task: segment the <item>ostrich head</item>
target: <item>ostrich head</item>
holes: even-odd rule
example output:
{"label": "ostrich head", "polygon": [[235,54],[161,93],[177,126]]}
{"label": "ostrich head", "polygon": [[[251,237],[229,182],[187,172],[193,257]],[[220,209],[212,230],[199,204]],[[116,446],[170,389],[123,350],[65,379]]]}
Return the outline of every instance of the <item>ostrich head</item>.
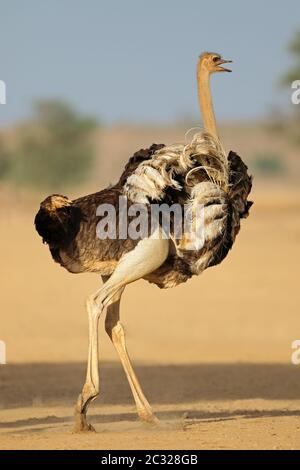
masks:
{"label": "ostrich head", "polygon": [[199,65],[200,66],[202,70],[206,70],[210,74],[218,72],[231,72],[231,70],[222,66],[224,64],[230,63],[233,61],[229,60],[224,60],[220,54],[209,52],[205,52],[200,56]]}

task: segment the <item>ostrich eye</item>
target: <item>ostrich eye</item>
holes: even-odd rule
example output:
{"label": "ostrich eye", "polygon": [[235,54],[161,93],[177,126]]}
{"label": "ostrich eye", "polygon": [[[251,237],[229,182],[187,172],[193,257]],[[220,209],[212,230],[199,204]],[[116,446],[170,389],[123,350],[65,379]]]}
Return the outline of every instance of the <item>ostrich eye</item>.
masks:
{"label": "ostrich eye", "polygon": [[215,62],[218,62],[220,59],[220,57],[217,57],[217,56],[213,58],[214,63]]}

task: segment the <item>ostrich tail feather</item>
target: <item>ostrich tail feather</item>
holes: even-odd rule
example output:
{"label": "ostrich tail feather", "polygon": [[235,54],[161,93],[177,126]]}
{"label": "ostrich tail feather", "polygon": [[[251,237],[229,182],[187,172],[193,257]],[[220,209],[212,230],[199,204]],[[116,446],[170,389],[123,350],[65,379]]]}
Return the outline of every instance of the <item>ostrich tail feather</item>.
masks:
{"label": "ostrich tail feather", "polygon": [[124,185],[124,192],[127,197],[134,202],[142,203],[163,200],[168,189],[169,188],[179,191],[184,190],[190,193],[190,189],[202,181],[211,181],[227,191],[228,186],[228,163],[226,155],[219,141],[206,131],[202,131],[195,134],[190,143],[181,143],[165,146],[155,151],[151,158],[141,162],[128,177]]}

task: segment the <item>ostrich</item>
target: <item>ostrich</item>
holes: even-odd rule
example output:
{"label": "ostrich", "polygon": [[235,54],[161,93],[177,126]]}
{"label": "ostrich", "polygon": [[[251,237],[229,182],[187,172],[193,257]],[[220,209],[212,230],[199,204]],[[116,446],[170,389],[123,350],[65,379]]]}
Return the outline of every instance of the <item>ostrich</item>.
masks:
{"label": "ostrich", "polygon": [[[228,62],[216,53],[205,53],[200,56],[197,69],[199,101],[203,116],[204,130],[197,133],[189,144],[161,145],[153,144],[150,148],[136,152],[130,159],[116,184],[99,192],[72,201],[61,195],[51,195],[42,202],[35,218],[35,226],[44,243],[48,243],[52,258],[71,273],[94,272],[102,276],[103,286],[89,297],[86,302],[89,324],[89,345],[86,380],[75,406],[75,432],[94,430],[87,420],[88,406],[99,394],[98,349],[98,324],[101,313],[106,309],[105,328],[118,354],[129,383],[140,419],[150,423],[158,422],[142,390],[127,353],[124,330],[120,321],[120,300],[126,285],[142,278],[162,288],[174,287],[201,273],[207,268],[219,264],[226,256],[231,247],[240,228],[240,219],[247,217],[251,203],[247,200],[252,184],[246,167],[239,156],[233,152],[226,155],[219,141],[210,90],[210,78],[213,73],[231,71],[222,66]],[[160,223],[149,236],[138,239],[100,239],[96,234],[96,227],[100,217],[95,214],[101,204],[112,204],[118,216],[120,196],[126,197],[129,207],[135,203],[143,203],[148,209],[153,202],[188,204],[193,224],[198,204],[204,205],[204,225],[205,229],[204,244],[200,247],[198,240],[185,233],[179,240],[171,230],[168,238],[163,236]]]}

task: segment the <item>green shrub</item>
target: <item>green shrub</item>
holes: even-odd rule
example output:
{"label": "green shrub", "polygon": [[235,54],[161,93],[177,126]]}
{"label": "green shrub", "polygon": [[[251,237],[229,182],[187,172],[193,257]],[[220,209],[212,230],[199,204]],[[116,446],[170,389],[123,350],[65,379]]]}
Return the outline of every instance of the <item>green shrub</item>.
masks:
{"label": "green shrub", "polygon": [[12,162],[11,156],[9,152],[7,151],[4,140],[2,136],[0,136],[0,181],[2,181],[8,178],[11,170]]}
{"label": "green shrub", "polygon": [[251,166],[255,174],[259,174],[265,176],[275,176],[281,174],[285,172],[285,167],[283,163],[283,159],[278,155],[271,153],[267,153],[263,154],[258,154],[253,158]]}
{"label": "green shrub", "polygon": [[284,86],[288,86],[290,88],[293,82],[300,79],[300,30],[297,30],[288,45],[288,51],[294,61],[293,65],[290,68],[282,77],[281,82]]}
{"label": "green shrub", "polygon": [[[9,153],[9,170],[5,173],[13,182],[23,185],[59,190],[64,187],[83,182],[88,175],[93,165],[94,153],[91,141],[91,135],[96,126],[96,121],[81,116],[68,105],[60,101],[50,101],[39,101],[34,108],[34,117],[32,121],[19,129],[15,146]],[[0,177],[1,175],[1,162],[4,161],[4,176],[7,157],[7,152],[5,158],[0,158]]]}

